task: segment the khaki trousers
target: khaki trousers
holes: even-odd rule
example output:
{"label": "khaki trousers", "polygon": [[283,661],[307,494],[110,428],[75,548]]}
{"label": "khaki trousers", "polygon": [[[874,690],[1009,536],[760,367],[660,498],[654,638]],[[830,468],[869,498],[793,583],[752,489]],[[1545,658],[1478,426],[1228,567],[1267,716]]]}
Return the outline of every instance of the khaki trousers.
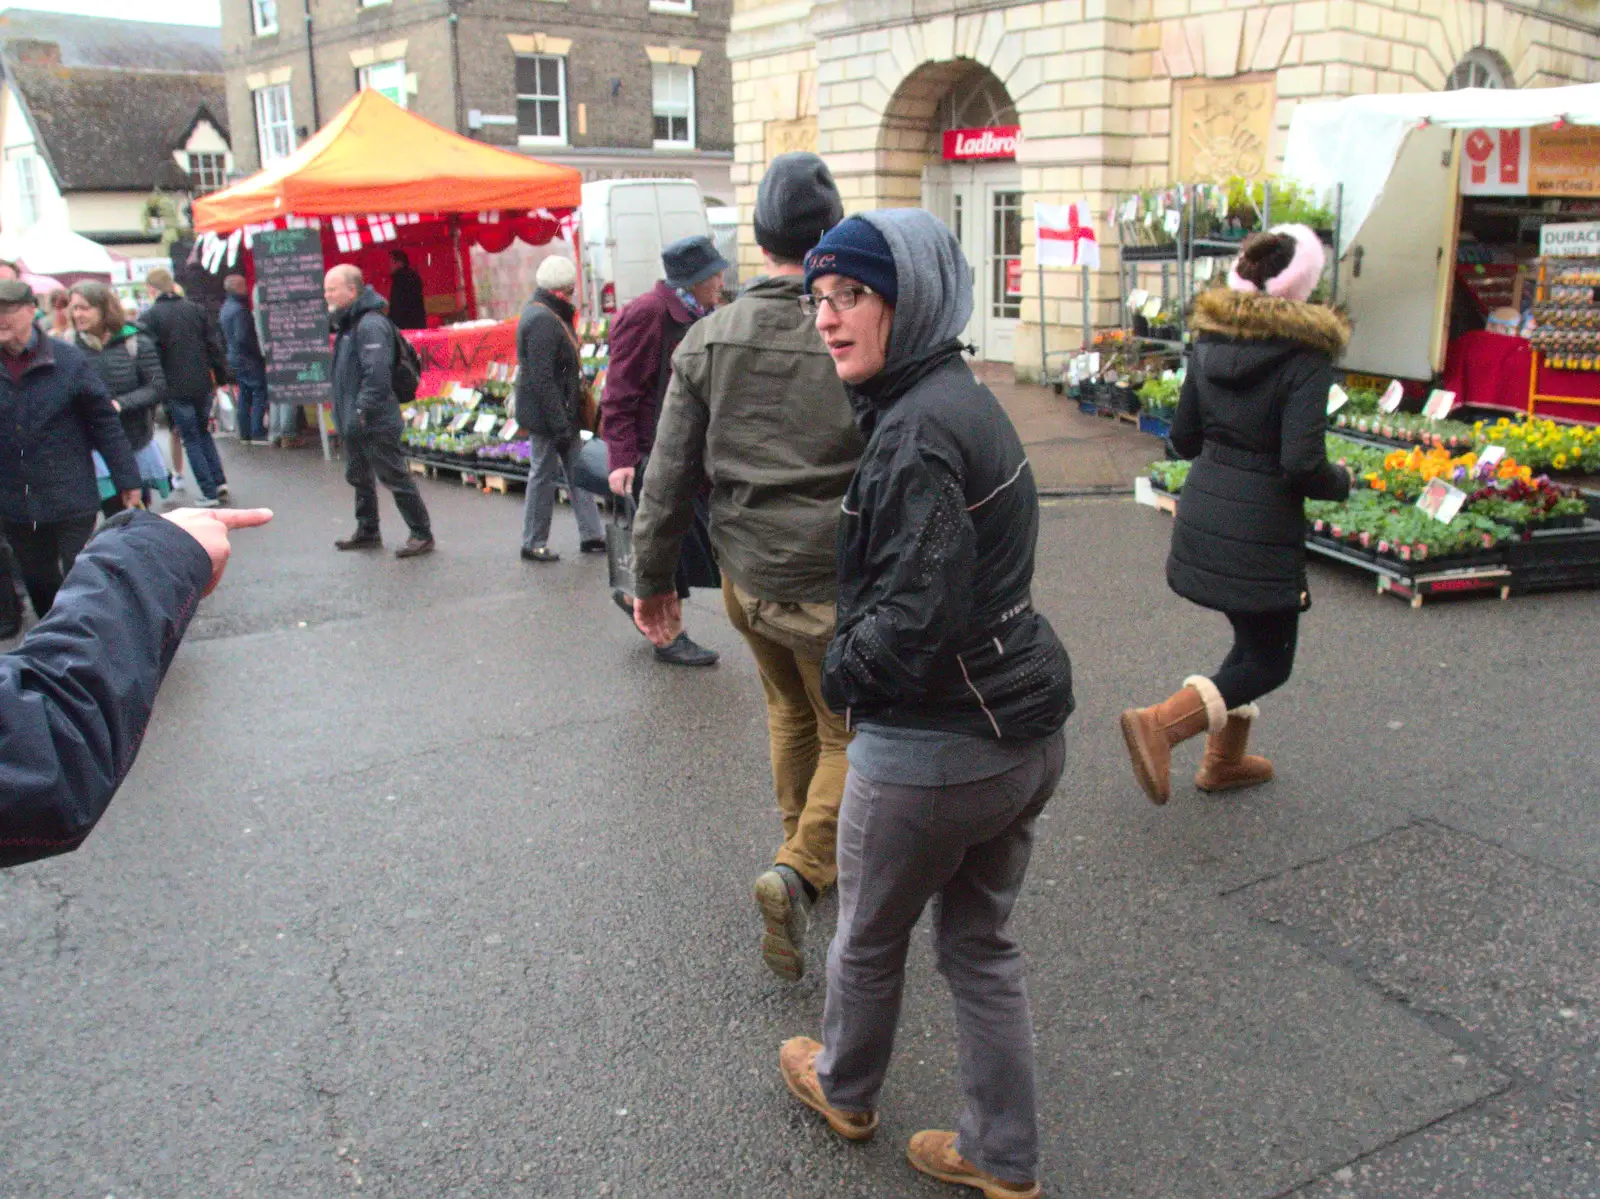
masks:
{"label": "khaki trousers", "polygon": [[723,591],[728,618],[747,641],[758,668],[766,698],[773,780],[785,838],[774,862],[795,869],[818,893],[834,883],[838,873],[835,857],[837,820],[848,767],[846,752],[851,738],[843,716],[832,713],[822,699],[820,684],[821,660],[811,659],[752,630],[733,593],[731,581],[724,574]]}

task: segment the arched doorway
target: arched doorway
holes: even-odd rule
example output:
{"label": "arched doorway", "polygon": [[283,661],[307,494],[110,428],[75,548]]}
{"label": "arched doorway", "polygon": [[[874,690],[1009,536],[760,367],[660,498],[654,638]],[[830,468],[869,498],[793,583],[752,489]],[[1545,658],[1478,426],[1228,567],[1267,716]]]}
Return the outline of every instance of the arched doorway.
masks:
{"label": "arched doorway", "polygon": [[961,59],[924,65],[905,79],[885,112],[881,147],[893,162],[905,190],[942,219],[960,241],[974,272],[973,316],[964,335],[986,360],[1009,362],[1022,304],[1022,189],[1014,136],[1006,137],[1000,131],[1015,130],[1020,123],[1010,97],[1001,81],[977,62]]}

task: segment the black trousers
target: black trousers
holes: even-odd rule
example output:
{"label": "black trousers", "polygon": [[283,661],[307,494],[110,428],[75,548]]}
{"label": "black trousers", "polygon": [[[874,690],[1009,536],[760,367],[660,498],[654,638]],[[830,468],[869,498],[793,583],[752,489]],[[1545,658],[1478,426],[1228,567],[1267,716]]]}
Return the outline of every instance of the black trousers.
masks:
{"label": "black trousers", "polygon": [[26,523],[4,522],[4,531],[14,553],[36,616],[42,619],[51,606],[65,575],[95,530],[99,513],[91,512],[56,522]]}
{"label": "black trousers", "polygon": [[355,511],[358,533],[376,535],[379,531],[379,512],[376,482],[380,482],[393,493],[396,506],[414,538],[425,540],[432,538],[430,517],[413,478],[406,465],[398,431],[372,431],[355,427],[345,435],[346,480],[356,491]]}
{"label": "black trousers", "polygon": [[1280,612],[1254,613],[1225,613],[1234,630],[1234,645],[1212,679],[1230,710],[1249,703],[1283,685],[1291,675],[1296,651],[1299,610]]}

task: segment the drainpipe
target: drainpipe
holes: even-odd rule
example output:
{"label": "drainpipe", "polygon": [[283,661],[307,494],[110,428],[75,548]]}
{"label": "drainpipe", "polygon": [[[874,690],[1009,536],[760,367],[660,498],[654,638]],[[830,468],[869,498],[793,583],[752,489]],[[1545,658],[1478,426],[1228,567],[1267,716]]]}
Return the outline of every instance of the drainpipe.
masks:
{"label": "drainpipe", "polygon": [[458,0],[448,0],[448,21],[450,36],[452,71],[451,81],[452,87],[454,115],[454,131],[458,133],[466,132],[463,128],[463,99],[461,85],[459,51],[459,25]]}
{"label": "drainpipe", "polygon": [[304,13],[304,22],[307,46],[308,70],[311,91],[313,124],[313,133],[321,128],[320,109],[314,47],[314,29],[311,11],[311,0],[305,0]]}

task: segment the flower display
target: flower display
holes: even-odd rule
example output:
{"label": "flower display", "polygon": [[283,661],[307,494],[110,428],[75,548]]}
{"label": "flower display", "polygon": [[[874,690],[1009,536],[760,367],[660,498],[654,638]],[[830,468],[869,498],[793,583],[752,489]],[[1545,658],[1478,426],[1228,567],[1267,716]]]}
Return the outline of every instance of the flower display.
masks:
{"label": "flower display", "polygon": [[1549,469],[1600,472],[1600,427],[1559,424],[1551,420],[1536,418],[1513,419],[1502,417],[1495,422],[1480,421],[1472,426],[1473,435],[1478,449],[1491,445],[1504,446],[1509,456],[1535,470]]}

